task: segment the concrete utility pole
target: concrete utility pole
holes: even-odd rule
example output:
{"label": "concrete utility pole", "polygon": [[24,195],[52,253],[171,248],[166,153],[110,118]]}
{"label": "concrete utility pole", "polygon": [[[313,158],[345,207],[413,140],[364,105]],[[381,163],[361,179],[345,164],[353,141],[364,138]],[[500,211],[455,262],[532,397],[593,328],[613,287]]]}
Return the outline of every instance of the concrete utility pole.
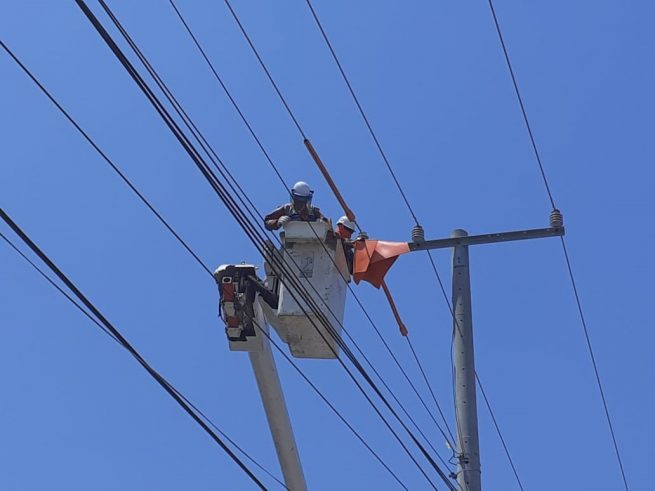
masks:
{"label": "concrete utility pole", "polygon": [[[306,491],[307,487],[294,435],[276,366],[268,339],[262,336],[262,349],[257,351],[249,351],[249,355],[276,450],[287,488],[291,491]],[[262,316],[260,325],[267,329]]]}
{"label": "concrete utility pole", "polygon": [[550,216],[550,227],[546,228],[506,232],[469,236],[466,231],[458,229],[453,231],[450,238],[424,241],[422,228],[418,225],[412,232],[413,241],[408,244],[411,251],[451,248],[453,252],[452,291],[453,320],[454,326],[453,359],[455,375],[455,399],[457,434],[458,438],[457,447],[458,460],[457,479],[459,487],[462,491],[481,491],[481,473],[477,413],[476,398],[476,386],[469,266],[469,246],[501,242],[563,236],[565,232],[562,215],[558,210],[553,210]]}
{"label": "concrete utility pole", "polygon": [[[467,491],[480,491],[481,487],[479,446],[476,395],[476,389],[472,319],[468,245],[458,245],[453,247],[452,266],[452,304],[454,311],[454,340],[453,347],[454,357],[456,418],[458,439],[457,444],[458,465],[457,478],[460,489]],[[468,235],[464,230],[459,229],[452,232],[451,237],[464,237]]]}
{"label": "concrete utility pole", "polygon": [[261,305],[267,306],[267,300],[258,293],[259,281],[251,279],[256,275],[255,265],[242,263],[237,265],[223,264],[213,273],[219,289],[219,314],[226,326],[226,333],[230,350],[248,353],[259,391],[286,486],[289,491],[308,491],[287,407],[279,377],[269,338],[269,328]]}

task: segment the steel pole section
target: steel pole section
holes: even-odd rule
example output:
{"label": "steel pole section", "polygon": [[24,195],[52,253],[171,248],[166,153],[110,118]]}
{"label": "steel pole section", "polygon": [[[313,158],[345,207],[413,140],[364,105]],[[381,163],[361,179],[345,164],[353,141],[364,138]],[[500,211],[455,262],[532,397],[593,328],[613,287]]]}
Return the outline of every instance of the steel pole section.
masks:
{"label": "steel pole section", "polygon": [[[286,485],[290,491],[307,491],[307,486],[302,468],[298,451],[280,381],[270,345],[270,341],[264,335],[262,350],[248,352],[256,379],[270,429]],[[262,316],[259,320],[264,329],[268,329]]]}
{"label": "steel pole section", "polygon": [[[477,414],[473,335],[468,246],[464,245],[457,245],[453,247],[452,280],[452,303],[454,311],[454,336],[453,351],[455,378],[455,397],[457,432],[458,439],[457,446],[458,460],[457,479],[461,490],[468,491],[481,491],[481,478]],[[458,229],[452,232],[451,238],[464,237],[468,235],[466,231]]]}

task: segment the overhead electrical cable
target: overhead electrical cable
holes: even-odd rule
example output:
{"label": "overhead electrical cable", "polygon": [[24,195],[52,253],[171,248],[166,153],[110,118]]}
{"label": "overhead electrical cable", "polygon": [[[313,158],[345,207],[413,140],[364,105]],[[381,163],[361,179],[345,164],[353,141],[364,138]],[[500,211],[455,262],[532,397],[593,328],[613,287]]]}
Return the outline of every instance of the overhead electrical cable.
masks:
{"label": "overhead electrical cable", "polygon": [[[397,187],[410,213],[414,219],[416,227],[420,227],[418,219],[412,208],[400,183],[396,176],[376,134],[351,84],[319,18],[310,0],[305,0],[328,48],[351,95],[379,152]],[[485,394],[485,404],[493,420],[499,437],[502,443],[511,466],[521,488],[522,487],[514,464],[492,408],[488,399]],[[428,249],[427,254],[439,286],[442,291],[454,322],[458,331],[460,331],[459,325],[445,290],[442,280],[430,251]],[[476,372],[476,379],[481,390],[484,390]],[[459,423],[458,426],[458,436],[461,443],[462,436],[459,432]],[[411,342],[408,337],[408,342]]]}
{"label": "overhead electrical cable", "polygon": [[[306,142],[308,141],[304,132],[300,126],[290,107],[258,52],[253,42],[244,27],[235,11],[228,0],[224,1],[247,42],[260,64],[283,104],[301,134]],[[431,263],[438,282],[443,290],[443,283],[437,270],[430,251],[426,251]],[[448,426],[440,406],[435,397],[434,399],[440,413],[444,419],[444,423]],[[416,226],[419,227],[419,223],[409,205],[409,207],[415,220]],[[400,192],[405,196],[399,183],[396,178],[396,183],[399,188]],[[407,338],[411,350],[415,353],[415,351],[411,345],[411,341]],[[434,392],[430,386],[430,392],[434,397]],[[367,122],[368,120],[362,110],[362,114]],[[420,365],[420,369],[423,373],[425,370]],[[374,138],[379,145],[379,142],[373,133]],[[420,364],[420,360],[416,356],[416,361]],[[491,407],[487,406],[490,412],[493,412]],[[356,101],[360,110],[361,105]],[[460,442],[463,436],[459,435]],[[453,315],[454,322],[458,322],[457,321]],[[426,381],[429,386],[429,382],[426,377]],[[384,156],[387,163],[386,154]],[[352,89],[348,80],[348,84]],[[369,124],[369,129],[372,129]]]}
{"label": "overhead electrical cable", "polygon": [[[88,135],[75,121],[69,114],[56,100],[47,90],[7,47],[4,44],[3,46],[17,63],[42,91],[69,120],[73,125],[85,138],[100,155],[104,158],[107,163],[111,162],[106,155],[95,143]],[[373,454],[375,458],[381,462],[383,466],[389,470],[388,466],[380,458],[370,447],[363,438],[345,419],[310,380],[301,372],[301,375],[337,415],[355,435]],[[212,273],[203,261],[186,245],[185,248],[199,263],[208,273],[213,278]],[[46,275],[46,279],[65,296],[70,299],[69,295],[64,292],[59,286],[55,284]],[[184,242],[180,239],[178,234],[172,228],[166,227],[184,246]],[[162,216],[153,208],[150,206],[147,207],[164,223],[163,219],[159,218]],[[129,187],[145,202],[145,198],[132,186]],[[112,167],[122,178],[125,175],[114,165]],[[300,371],[300,368],[294,364],[294,368]],[[232,442],[226,435],[226,439],[232,443]],[[127,177],[123,179],[127,184]],[[291,359],[285,356],[292,364]],[[281,350],[277,344],[276,349]],[[90,315],[84,310],[85,315]],[[255,465],[260,466],[254,460]],[[209,419],[210,425],[214,426]],[[397,477],[392,472],[392,476]],[[25,258],[28,262],[31,260]],[[8,241],[10,245],[14,245]],[[236,444],[232,444],[237,448]],[[262,468],[265,472],[269,472]],[[272,338],[271,341],[275,344]],[[22,255],[20,251],[17,252]],[[38,267],[35,268],[39,271]]]}
{"label": "overhead electrical cable", "polygon": [[178,391],[143,358],[140,354],[74,284],[23,231],[4,210],[0,208],[0,217],[16,234],[50,269],[66,286],[72,293],[88,310],[98,322],[104,326],[104,330],[119,342],[158,383],[184,410],[228,455],[262,491],[267,489],[255,475],[227,445],[222,439],[188,403],[183,399]]}
{"label": "overhead electrical cable", "polygon": [[[105,3],[101,0],[99,1],[114,24],[133,50],[141,62],[177,112],[215,166],[224,170],[223,177],[227,174],[233,179],[232,175],[191,119],[165,83],[117,18]],[[361,354],[396,402],[445,466],[448,465],[426,436],[374,366],[336,316],[332,312],[333,316],[345,333]],[[250,199],[245,195],[246,200],[261,219],[262,215],[252,203]],[[237,187],[241,193],[245,194],[244,190],[235,182]],[[435,421],[442,434],[448,439]],[[275,169],[273,162],[269,160]],[[325,244],[321,243],[325,249]]]}
{"label": "overhead electrical cable", "polygon": [[[269,163],[279,178],[280,173],[278,168],[268,153],[246,117],[202,47],[185,18],[175,4],[173,0],[169,0],[177,16],[182,23],[216,79],[224,91]],[[420,394],[382,335],[379,329],[366,310],[361,301],[354,291],[351,285],[346,282],[347,286],[385,347],[419,399],[433,421],[446,440],[452,447],[452,443],[448,441],[448,436],[445,435]],[[363,352],[357,347],[357,348],[395,400],[400,404],[397,398]],[[444,417],[445,426],[453,439],[452,434]],[[349,339],[354,342],[348,331],[344,330]],[[283,179],[280,179],[286,191],[288,189]],[[443,414],[437,401],[437,406],[443,418]],[[404,407],[400,408],[407,414],[408,414]],[[288,104],[286,104],[287,110],[290,111]]]}
{"label": "overhead electrical cable", "polygon": [[420,225],[418,219],[388,159],[368,118],[365,113],[355,92],[336,54],[310,1],[306,0],[308,6],[317,25],[321,32],[324,39],[341,74],[355,103],[376,146],[402,198],[416,225]]}
{"label": "overhead electrical cable", "polygon": [[[75,0],[78,5],[121,63],[149,100],[204,176],[255,246],[261,253],[265,253],[265,243],[263,237],[259,236],[256,227],[248,221],[220,181],[213,174],[203,159],[168,112],[131,64],[83,0]],[[452,489],[452,485],[445,474],[402,420],[361,365],[340,338],[328,321],[324,326],[347,355],[350,361],[398,422],[447,486]],[[429,483],[435,487],[431,480],[406,446],[371,399],[341,358],[336,358],[385,424]],[[290,292],[293,299],[295,293],[303,293],[304,286],[298,282],[296,277],[287,274],[284,279],[291,287]],[[311,296],[307,295],[303,300],[313,309],[315,315],[319,314],[319,322],[327,321]],[[312,318],[308,316],[320,335],[324,336]],[[284,263],[276,265],[284,270]]]}
{"label": "overhead electrical cable", "polygon": [[84,138],[99,154],[114,171],[157,218],[186,250],[205,271],[211,275],[211,271],[198,256],[194,253],[190,247],[177,233],[172,227],[125,175],[114,163],[97,145],[70,115],[53,97],[50,93],[5,44],[0,39],[0,45],[17,64],[39,88]]}
{"label": "overhead electrical cable", "polygon": [[[234,19],[247,42],[268,78],[278,96],[298,129],[306,144],[307,144],[308,140],[304,131],[298,121],[281,91],[271,74],[254,44],[244,27],[235,11],[228,0],[224,0],[227,6]],[[443,412],[435,396],[434,400],[441,415],[443,416]],[[451,435],[452,435],[447,421],[444,417],[444,423]],[[430,392],[434,397],[434,392],[430,386]],[[411,346],[411,342],[407,336],[408,342]],[[421,366],[419,370],[424,371]],[[417,356],[416,360],[420,364]],[[418,221],[415,222],[418,226]],[[429,251],[426,252],[430,255]]]}
{"label": "overhead electrical cable", "polygon": [[98,0],[105,11],[121,34],[170,103],[175,111],[207,156],[214,167],[225,180],[232,192],[237,196],[243,209],[247,210],[251,218],[255,220],[264,219],[241,186],[193,121],[175,96],[146,58],[108,6],[103,0]]}
{"label": "overhead electrical cable", "polygon": [[[598,389],[601,397],[602,403],[617,461],[625,490],[629,490],[627,479],[609,409],[591,341],[589,332],[582,306],[564,236],[560,237],[566,265],[575,299],[589,354],[591,360]],[[557,209],[538,149],[515,74],[492,0],[488,0],[489,7],[491,12],[494,24],[511,78],[514,89],[521,112],[544,185],[549,200],[553,210]]]}
{"label": "overhead electrical cable", "polygon": [[289,189],[289,185],[282,176],[277,166],[273,163],[272,159],[260,140],[255,133],[252,127],[220,76],[216,70],[202,47],[190,27],[173,0],[169,0],[170,4],[175,11],[176,15],[183,25],[186,31],[199,51],[212,72],[215,78],[221,86],[235,109],[257,144],[285,189]]}
{"label": "overhead electrical cable", "polygon": [[310,386],[337,416],[355,435],[360,441],[369,451],[404,489],[408,489],[406,485],[400,479],[371,447],[366,441],[339,412],[310,380],[293,360],[286,352],[253,317],[251,320],[256,327],[271,343],[276,349],[293,367],[299,374]]}
{"label": "overhead electrical cable", "polygon": [[[90,320],[114,341],[123,347],[119,340],[95,318],[76,300],[43,271],[43,270],[15,245],[10,239],[0,232],[0,237],[41,276],[53,287],[71,303],[84,315]],[[181,393],[175,387],[171,386],[178,394],[187,403],[217,432],[245,457],[283,487],[288,489],[282,481],[264,467],[224,432],[207,416]]]}

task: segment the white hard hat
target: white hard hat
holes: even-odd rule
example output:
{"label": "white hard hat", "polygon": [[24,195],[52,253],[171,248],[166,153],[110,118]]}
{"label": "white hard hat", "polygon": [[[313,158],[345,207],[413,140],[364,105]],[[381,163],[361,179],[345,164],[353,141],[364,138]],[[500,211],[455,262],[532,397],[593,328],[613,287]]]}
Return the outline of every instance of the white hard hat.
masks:
{"label": "white hard hat", "polygon": [[341,224],[342,225],[346,228],[352,231],[355,231],[356,227],[354,223],[353,222],[349,220],[347,216],[343,216],[337,221],[337,225]]}
{"label": "white hard hat", "polygon": [[313,195],[313,191],[312,191],[307,183],[303,181],[298,181],[300,182],[295,183],[291,190],[292,197],[309,199]]}

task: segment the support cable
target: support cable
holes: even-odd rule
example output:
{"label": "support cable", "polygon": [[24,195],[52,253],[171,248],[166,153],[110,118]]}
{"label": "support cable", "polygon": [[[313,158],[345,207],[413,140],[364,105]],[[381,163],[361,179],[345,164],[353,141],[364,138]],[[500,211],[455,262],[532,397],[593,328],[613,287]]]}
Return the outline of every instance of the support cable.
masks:
{"label": "support cable", "polygon": [[108,334],[117,340],[182,408],[228,455],[262,491],[267,489],[263,484],[254,474],[224,442],[220,436],[207,424],[199,414],[190,407],[171,384],[153,368],[149,364],[139,353],[87,298],[72,282],[0,207],[0,216],[5,222],[20,238],[52,271],[93,315]]}
{"label": "support cable", "polygon": [[[616,457],[619,467],[624,487],[628,491],[629,487],[618,444],[601,379],[591,342],[589,332],[583,311],[571,264],[564,237],[560,237],[562,247],[567,268],[576,302],[581,324],[596,380]],[[547,195],[553,210],[557,209],[540,156],[520,90],[504,39],[492,0],[488,0],[489,7],[504,56],[511,78],[514,89],[526,127]]]}
{"label": "support cable", "polygon": [[[45,88],[8,48],[4,44],[2,45],[19,65],[30,77],[41,90],[67,118],[101,156],[124,180],[143,202],[147,204],[146,200],[138,190],[132,186],[124,175],[88,135],[63,108]],[[211,271],[208,267],[185,243],[174,230],[168,225],[157,211],[153,207],[149,206],[148,207],[184,247],[196,260],[207,273],[213,278]],[[36,265],[33,265],[47,280],[65,296],[74,303],[76,302],[71,299],[69,295],[40,271]],[[362,438],[342,416],[338,414],[341,420],[354,432],[356,437],[362,441]],[[337,411],[327,400],[323,394],[318,392],[320,397],[327,403],[333,411]],[[307,378],[304,374],[301,374],[316,391],[319,391]],[[236,448],[240,448],[225,435],[226,439],[232,443]],[[219,431],[211,421],[207,418],[209,424]],[[87,312],[83,310],[84,315],[90,316]],[[13,248],[15,246],[5,238]],[[379,461],[379,456],[374,453],[374,455]],[[296,370],[300,370],[297,366],[293,366]],[[259,467],[256,461],[252,461]],[[364,442],[366,447],[371,448]],[[267,474],[269,472],[262,468]],[[25,259],[32,264],[29,259]],[[112,334],[107,334],[113,338]],[[387,464],[382,464],[387,468]],[[23,255],[18,249],[19,254]],[[96,322],[92,317],[89,318]],[[273,476],[275,480],[279,480]],[[189,402],[190,405],[194,406]]]}
{"label": "support cable", "polygon": [[[209,59],[192,30],[180,11],[172,0],[169,0],[178,17],[211,70],[214,76],[219,83],[241,118],[244,123],[276,174],[280,177],[280,172],[261,142],[260,138],[256,134],[214,66]],[[419,399],[431,418],[434,422],[439,430],[448,441],[448,437],[443,432],[420,394],[382,335],[379,329],[370,316],[350,285],[347,282],[347,286],[385,347]],[[348,337],[355,345],[359,351],[398,404],[400,405],[403,412],[409,416],[407,412],[377,371],[364,354],[347,331],[344,331]],[[450,434],[453,434],[448,427],[447,421],[444,417],[444,423]],[[287,187],[283,179],[280,179],[286,190]],[[437,406],[443,417],[441,409],[437,401]],[[430,389],[434,399],[434,392]],[[290,110],[288,104],[284,105]],[[452,446],[451,442],[448,443]]]}
{"label": "support cable", "polygon": [[[150,101],[174,135],[182,145],[194,162],[240,225],[259,251],[263,253],[265,245],[262,238],[257,236],[256,228],[244,216],[222,184],[213,174],[186,136],[128,60],[93,14],[88,8],[83,0],[75,0],[78,5],[125,68]],[[444,473],[396,413],[360,364],[351,354],[347,346],[341,346],[353,364],[389,410],[409,435],[428,461],[448,486],[452,487]],[[432,482],[397,435],[388,424],[385,419],[341,359],[337,358],[375,410],[396,437],[408,454],[430,483]],[[314,314],[322,314],[313,302],[309,295],[305,300],[315,309]],[[292,283],[297,278],[287,277],[286,280]],[[331,327],[328,321],[326,328],[329,332]],[[342,342],[337,334],[336,341]],[[319,333],[323,336],[319,328],[315,325]]]}

